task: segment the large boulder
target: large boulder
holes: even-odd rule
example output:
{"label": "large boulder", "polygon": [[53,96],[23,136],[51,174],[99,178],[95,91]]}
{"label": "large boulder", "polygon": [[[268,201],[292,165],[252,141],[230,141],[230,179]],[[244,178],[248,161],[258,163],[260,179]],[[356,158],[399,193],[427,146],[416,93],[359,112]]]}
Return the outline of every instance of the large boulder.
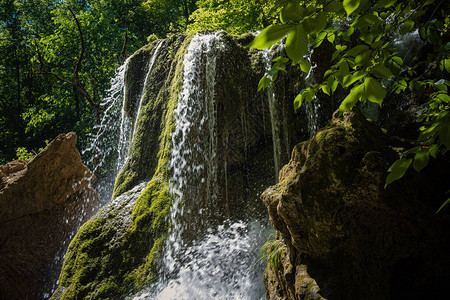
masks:
{"label": "large boulder", "polygon": [[[357,113],[347,112],[341,117],[334,118],[329,125],[315,134],[310,141],[298,144],[292,152],[291,161],[280,171],[280,183],[266,190],[261,198],[269,210],[270,220],[277,231],[276,247],[272,247],[272,262],[265,274],[265,282],[269,299],[321,299],[321,296],[331,299],[433,299],[447,298],[450,262],[448,251],[450,244],[449,224],[449,212],[434,214],[445,199],[445,193],[449,187],[449,164],[444,160],[434,161],[419,174],[410,170],[405,177],[384,188],[387,168],[398,156],[394,150],[405,142],[386,135],[374,124]],[[308,273],[315,279],[321,288],[320,295],[315,281],[309,278]]]}
{"label": "large boulder", "polygon": [[99,201],[97,194],[89,185],[92,175],[88,168],[82,163],[80,155],[76,147],[76,134],[72,132],[60,135],[40,153],[30,161],[17,160],[0,167],[0,299],[41,299],[49,296],[56,283],[57,276],[62,264],[62,258],[68,246],[68,242],[80,225],[97,209]]}

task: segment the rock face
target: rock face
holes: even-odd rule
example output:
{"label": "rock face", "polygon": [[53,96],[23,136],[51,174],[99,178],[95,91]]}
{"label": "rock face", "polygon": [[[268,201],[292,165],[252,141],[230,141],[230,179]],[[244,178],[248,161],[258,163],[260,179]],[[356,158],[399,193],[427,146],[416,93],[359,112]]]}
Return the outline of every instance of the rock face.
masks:
{"label": "rock face", "polygon": [[81,162],[81,158],[76,146],[76,134],[72,132],[65,135],[60,135],[53,141],[40,153],[30,161],[17,160],[0,167],[1,180],[0,185],[0,299],[38,299],[48,297],[56,281],[57,274],[62,264],[62,257],[68,245],[66,243],[78,228],[93,212],[97,208],[98,200],[96,192],[88,186],[92,175],[86,166]]}
{"label": "rock face", "polygon": [[[448,212],[436,215],[436,210],[445,199],[445,193],[448,189],[449,164],[443,160],[434,163],[419,174],[414,171],[408,172],[403,179],[395,182],[384,189],[386,170],[398,156],[392,148],[402,146],[400,142],[386,135],[375,125],[356,113],[349,112],[332,120],[329,125],[315,134],[310,141],[298,144],[293,150],[291,160],[280,172],[280,183],[266,190],[261,198],[268,209],[271,223],[276,228],[280,252],[278,266],[270,266],[265,273],[265,282],[268,299],[319,299],[323,296],[330,299],[406,299],[445,298],[449,292],[448,286],[450,261],[448,254],[450,239],[448,228],[450,221]],[[306,271],[304,265],[308,265],[308,273],[316,280],[321,289],[318,296],[316,284],[310,280],[305,281]]]}
{"label": "rock face", "polygon": [[[63,299],[101,298],[114,297],[121,298],[156,280],[160,267],[158,263],[168,232],[167,218],[173,199],[169,189],[171,149],[174,139],[177,105],[184,92],[184,57],[189,51],[192,40],[200,44],[202,37],[191,35],[177,35],[162,41],[157,41],[140,49],[129,60],[125,76],[124,114],[130,118],[134,126],[127,160],[116,178],[113,196],[113,204],[101,209],[100,213],[82,226],[70,245],[60,277],[59,287],[52,297]],[[191,136],[185,143],[197,143],[197,148],[215,148],[214,154],[201,161],[204,153],[198,150],[199,165],[209,165],[200,172],[216,172],[209,185],[216,188],[214,192],[220,200],[214,205],[206,206],[205,183],[200,180],[210,177],[195,175],[189,185],[201,188],[191,190],[198,195],[186,210],[192,211],[188,218],[198,220],[194,226],[210,226],[254,210],[253,219],[266,215],[257,195],[267,186],[275,182],[274,151],[280,166],[288,161],[292,145],[310,136],[309,130],[299,130],[308,126],[304,110],[295,114],[292,108],[292,95],[282,91],[299,92],[303,85],[286,75],[272,91],[257,91],[258,82],[263,75],[272,54],[243,48],[252,40],[253,35],[233,36],[223,33],[206,32],[199,35],[208,37],[215,42],[201,45],[194,58],[197,62],[191,76],[200,76],[193,84],[198,84],[197,93],[191,98],[199,100],[192,107],[201,107],[198,119],[189,120],[197,124],[187,132]],[[213,95],[209,105],[207,110],[203,94]],[[143,182],[148,184],[140,193],[134,189]],[[316,126],[323,126],[322,120],[314,120]],[[203,137],[201,144],[195,141],[198,136]],[[190,227],[184,233],[196,232]],[[269,93],[272,98],[273,103],[268,101]]]}

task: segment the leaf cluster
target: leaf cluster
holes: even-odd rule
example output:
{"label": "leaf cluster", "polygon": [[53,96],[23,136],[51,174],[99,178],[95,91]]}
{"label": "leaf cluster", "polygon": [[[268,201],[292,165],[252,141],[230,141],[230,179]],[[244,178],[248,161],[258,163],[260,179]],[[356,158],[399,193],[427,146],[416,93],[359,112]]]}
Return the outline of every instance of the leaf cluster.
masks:
{"label": "leaf cluster", "polygon": [[[430,156],[435,158],[440,152],[446,152],[450,147],[450,120],[448,88],[448,75],[450,68],[450,44],[448,40],[448,29],[449,25],[448,8],[444,1],[434,0],[404,1],[398,0],[381,0],[377,1],[361,0],[318,0],[314,1],[293,1],[286,4],[281,10],[279,18],[280,22],[266,27],[248,46],[260,49],[271,47],[285,38],[287,58],[275,58],[272,68],[260,81],[258,89],[264,89],[275,79],[278,71],[283,71],[289,61],[306,73],[310,72],[311,64],[307,55],[311,49],[319,47],[324,43],[332,44],[334,51],[329,69],[323,74],[324,81],[312,85],[301,91],[294,100],[294,109],[297,110],[305,100],[309,102],[314,100],[316,94],[320,91],[328,95],[334,93],[339,86],[349,92],[339,107],[341,113],[351,109],[359,102],[373,102],[381,106],[388,93],[387,85],[392,85],[396,94],[416,93],[427,102],[428,106],[421,119],[423,126],[416,142],[417,146],[407,151],[389,169],[386,185],[402,177],[411,164],[417,172],[421,170],[428,164]],[[393,40],[398,36],[416,33],[431,51],[424,62],[427,72],[419,73],[416,67],[408,67],[404,61],[406,57],[399,54]]]}

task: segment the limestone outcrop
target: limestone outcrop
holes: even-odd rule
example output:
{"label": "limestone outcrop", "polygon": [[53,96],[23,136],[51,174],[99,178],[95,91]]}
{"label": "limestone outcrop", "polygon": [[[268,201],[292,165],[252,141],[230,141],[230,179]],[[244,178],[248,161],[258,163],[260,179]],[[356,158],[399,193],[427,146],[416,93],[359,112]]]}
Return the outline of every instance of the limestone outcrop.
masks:
{"label": "limestone outcrop", "polygon": [[[270,265],[265,273],[265,283],[269,299],[375,299],[434,299],[445,298],[449,291],[448,287],[450,260],[448,254],[450,239],[448,228],[450,221],[448,212],[434,214],[445,199],[445,194],[448,189],[449,165],[445,160],[434,161],[419,174],[410,170],[404,178],[384,188],[386,171],[392,162],[398,157],[394,149],[402,146],[402,142],[387,135],[377,126],[357,113],[347,112],[341,117],[334,118],[327,127],[317,132],[309,141],[294,146],[290,162],[281,170],[278,184],[266,190],[262,196],[263,202],[267,206],[271,222],[277,231],[278,252],[273,251],[273,255],[278,255],[278,265]],[[317,281],[320,291],[313,280],[308,279],[307,273]]]}
{"label": "limestone outcrop", "polygon": [[80,155],[76,147],[76,133],[61,134],[40,153],[29,161],[20,160],[14,161],[0,167],[1,180],[0,185],[0,299],[38,299],[48,297],[51,292],[62,264],[62,258],[67,247],[70,239],[81,224],[94,213],[98,205],[98,197],[96,193],[89,185],[92,175],[88,168],[82,163]]}

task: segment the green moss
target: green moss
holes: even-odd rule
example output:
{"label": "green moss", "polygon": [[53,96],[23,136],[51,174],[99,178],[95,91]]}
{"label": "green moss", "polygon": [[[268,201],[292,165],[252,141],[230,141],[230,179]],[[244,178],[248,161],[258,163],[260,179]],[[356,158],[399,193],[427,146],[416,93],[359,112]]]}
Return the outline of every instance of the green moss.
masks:
{"label": "green moss", "polygon": [[[187,37],[182,36],[172,39],[166,40],[161,48],[161,52],[155,62],[150,75],[150,80],[152,84],[148,86],[143,97],[141,111],[136,128],[133,145],[131,145],[131,151],[132,157],[126,164],[118,176],[116,180],[113,196],[115,198],[131,188],[139,182],[145,180],[149,180],[154,176],[161,176],[161,174],[166,173],[166,166],[169,156],[171,139],[170,134],[173,130],[173,111],[177,103],[178,97],[178,93],[182,87],[183,77],[183,59],[193,35]],[[174,55],[168,50],[179,49]]]}
{"label": "green moss", "polygon": [[[158,259],[169,231],[166,217],[169,212],[172,201],[168,183],[168,164],[170,156],[171,140],[170,135],[174,128],[173,115],[178,99],[178,93],[182,87],[183,71],[183,58],[192,36],[171,41],[181,43],[167,74],[163,74],[160,65],[152,72],[152,76],[162,76],[163,80],[158,91],[150,89],[146,91],[141,117],[137,127],[137,133],[133,146],[133,155],[118,177],[113,198],[124,197],[113,201],[120,203],[115,206],[104,207],[96,216],[82,226],[72,241],[67,252],[60,278],[59,294],[53,297],[60,299],[98,299],[119,298],[130,293],[153,281],[158,273]],[[151,178],[131,209],[127,205],[131,194],[127,191],[147,177]],[[163,52],[161,56],[162,61],[167,53]],[[118,220],[122,217],[129,221]]]}

